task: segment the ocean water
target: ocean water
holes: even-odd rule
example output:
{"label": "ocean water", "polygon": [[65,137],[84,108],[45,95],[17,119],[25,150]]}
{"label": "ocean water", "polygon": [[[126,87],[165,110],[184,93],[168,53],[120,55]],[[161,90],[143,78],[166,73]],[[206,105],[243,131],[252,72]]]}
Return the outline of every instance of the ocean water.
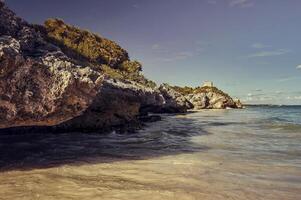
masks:
{"label": "ocean water", "polygon": [[47,134],[23,135],[0,135],[0,199],[106,199],[121,199],[128,200],[143,199],[147,200],[158,199],[171,199],[222,200],[226,199],[251,200],[301,200],[301,106],[252,106],[242,110],[207,110],[180,115],[163,115],[163,121],[150,124],[137,133],[125,134],[110,133],[105,135],[80,133],[51,135]]}

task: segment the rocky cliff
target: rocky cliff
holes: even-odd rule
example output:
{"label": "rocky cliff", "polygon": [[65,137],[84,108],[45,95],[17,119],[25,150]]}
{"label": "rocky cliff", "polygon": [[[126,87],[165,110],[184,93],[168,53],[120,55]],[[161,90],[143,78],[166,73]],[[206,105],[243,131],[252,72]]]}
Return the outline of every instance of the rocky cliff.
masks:
{"label": "rocky cliff", "polygon": [[4,128],[24,126],[49,126],[70,129],[91,129],[102,130],[114,126],[119,126],[138,121],[140,115],[146,115],[150,111],[163,112],[167,110],[174,112],[181,112],[186,111],[182,105],[178,107],[177,102],[167,103],[171,100],[165,100],[166,94],[162,95],[155,83],[145,78],[141,73],[142,68],[139,62],[130,60],[127,52],[114,42],[99,36],[66,24],[61,20],[54,19],[46,21],[45,26],[29,24],[25,21],[19,18],[0,1],[0,128]]}
{"label": "rocky cliff", "polygon": [[0,1],[0,128],[20,127],[50,127],[54,129],[71,130],[95,130],[102,131],[114,127],[127,126],[131,124],[139,124],[140,120],[145,118],[149,112],[158,113],[166,112],[168,113],[185,112],[189,109],[218,108],[238,108],[238,104],[230,97],[216,88],[188,88],[172,87],[167,84],[158,85],[144,77],[142,73],[142,65],[137,61],[130,60],[128,53],[116,43],[100,36],[67,24],[60,19],[51,19],[46,21],[44,25],[32,25],[17,16]]}

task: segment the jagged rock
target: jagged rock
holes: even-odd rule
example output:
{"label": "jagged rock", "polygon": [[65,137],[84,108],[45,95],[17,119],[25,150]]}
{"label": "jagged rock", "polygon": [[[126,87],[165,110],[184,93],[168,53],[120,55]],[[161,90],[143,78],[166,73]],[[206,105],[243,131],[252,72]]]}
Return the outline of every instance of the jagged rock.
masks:
{"label": "jagged rock", "polygon": [[96,130],[107,129],[111,127],[116,127],[125,125],[131,123],[137,124],[141,114],[141,107],[161,107],[164,103],[158,91],[152,89],[133,82],[121,81],[110,79],[105,79],[98,95],[94,99],[93,103],[91,105],[82,115],[71,120],[70,121],[59,126],[67,130],[86,129]]}
{"label": "jagged rock", "polygon": [[176,112],[185,112],[189,109],[191,109],[194,107],[191,102],[190,102],[180,93],[176,91],[170,86],[167,84],[162,84],[158,88],[164,98],[164,103],[161,109],[161,112],[175,113]]}
{"label": "jagged rock", "polygon": [[194,109],[198,110],[199,109],[203,109],[207,108],[210,104],[210,99],[206,96],[207,95],[203,93],[200,93],[196,94],[190,94],[185,97],[194,105]]}
{"label": "jagged rock", "polygon": [[235,99],[234,101],[236,105],[236,107],[240,109],[244,108],[244,107],[240,100],[239,99]]}
{"label": "jagged rock", "polygon": [[26,57],[22,54],[21,46],[19,41],[9,36],[1,36],[0,39],[0,122],[0,128],[19,126],[55,125],[68,120],[81,114],[92,102],[102,84],[102,78],[101,74],[84,67],[74,65],[64,56],[62,52],[53,53],[49,53],[38,59]]}

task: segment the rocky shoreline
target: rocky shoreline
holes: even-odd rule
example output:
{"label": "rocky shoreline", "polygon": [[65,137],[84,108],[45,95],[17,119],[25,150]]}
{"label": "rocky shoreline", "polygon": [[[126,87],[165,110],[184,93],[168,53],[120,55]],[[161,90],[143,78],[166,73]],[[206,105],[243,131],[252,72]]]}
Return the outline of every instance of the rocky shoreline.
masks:
{"label": "rocky shoreline", "polygon": [[66,24],[61,20],[55,19],[47,20],[44,25],[33,25],[16,16],[14,12],[7,8],[3,1],[0,1],[0,132],[37,130],[68,131],[86,131],[90,130],[102,132],[106,130],[139,128],[143,121],[155,121],[160,117],[149,116],[149,113],[184,113],[191,109],[211,109],[242,108],[241,102],[233,100],[230,96],[213,87],[209,89],[205,87],[190,89],[190,92],[184,91],[179,87],[172,87],[167,84],[157,85],[143,76],[141,72],[142,66],[139,62],[130,60],[127,51],[114,42],[97,35]]}

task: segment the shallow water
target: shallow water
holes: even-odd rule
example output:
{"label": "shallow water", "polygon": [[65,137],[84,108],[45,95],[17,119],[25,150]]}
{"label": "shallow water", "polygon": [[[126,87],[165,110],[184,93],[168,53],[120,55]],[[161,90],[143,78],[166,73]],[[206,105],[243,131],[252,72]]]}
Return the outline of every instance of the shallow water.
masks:
{"label": "shallow water", "polygon": [[119,134],[113,133],[105,135],[76,133],[72,134],[48,135],[0,135],[0,199],[143,199],[181,199],[202,199],[207,200],[232,199],[301,200],[301,107],[265,107],[252,107],[242,110],[227,110],[205,111],[180,115],[164,115],[162,121],[150,124],[138,133],[132,134]]}

